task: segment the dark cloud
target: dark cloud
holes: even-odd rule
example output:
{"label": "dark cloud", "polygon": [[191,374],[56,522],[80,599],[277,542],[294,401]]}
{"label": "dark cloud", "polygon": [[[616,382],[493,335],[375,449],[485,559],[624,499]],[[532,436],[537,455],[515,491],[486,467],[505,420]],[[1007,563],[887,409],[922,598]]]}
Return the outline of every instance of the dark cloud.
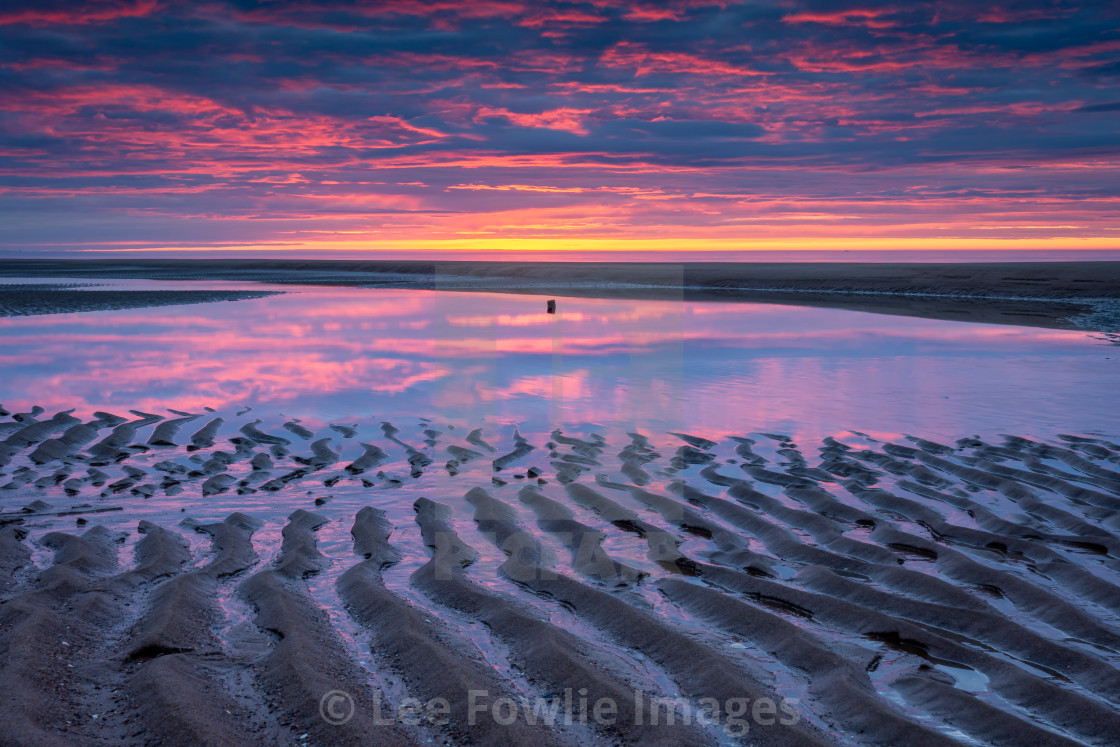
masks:
{"label": "dark cloud", "polygon": [[[693,228],[788,213],[809,215],[800,230],[864,219],[869,230],[921,231],[965,213],[990,222],[976,231],[998,231],[1003,223],[1083,225],[1099,233],[1108,201],[1116,199],[1120,131],[1103,118],[1070,115],[1118,111],[1107,82],[1120,71],[1120,14],[1110,4],[1015,2],[988,9],[961,2],[768,2],[553,0],[248,2],[84,1],[51,0],[23,10],[0,10],[0,210],[6,215],[52,215],[51,235],[131,241],[172,226],[203,242],[222,232],[269,242],[305,229],[406,237],[430,230],[446,237],[509,230],[520,223],[565,236],[581,206],[602,230],[641,236],[644,226],[670,224]],[[384,215],[401,215],[400,233],[385,228]],[[34,232],[23,220],[18,242]]]}

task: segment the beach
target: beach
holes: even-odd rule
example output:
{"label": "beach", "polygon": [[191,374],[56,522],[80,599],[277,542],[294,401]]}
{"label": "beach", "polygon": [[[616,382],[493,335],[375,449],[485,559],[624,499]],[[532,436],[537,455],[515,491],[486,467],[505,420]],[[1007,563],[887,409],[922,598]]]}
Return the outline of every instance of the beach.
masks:
{"label": "beach", "polygon": [[727,0],[191,3],[55,0],[0,9],[0,669],[0,747],[359,746],[739,747],[1113,747],[1120,744],[1120,290],[1120,17],[1116,3],[753,3]]}
{"label": "beach", "polygon": [[1120,445],[1103,438],[881,441],[850,435],[804,444],[776,432],[715,441],[700,434],[499,434],[451,429],[430,418],[410,426],[365,422],[310,429],[296,420],[263,423],[251,413],[97,414],[4,413],[0,419],[4,506],[0,534],[3,713],[7,738],[18,742],[317,743],[599,743],[718,744],[947,743],[955,733],[990,743],[1108,744],[1120,727],[1120,566]]}
{"label": "beach", "polygon": [[1107,402],[1116,380],[1112,325],[1083,323],[1113,298],[1082,280],[1112,277],[1099,267],[1021,265],[921,272],[785,265],[747,268],[278,263],[5,264],[0,338],[7,373],[0,403],[0,673],[5,740],[15,743],[240,744],[1111,744],[1120,725],[1120,438]]}
{"label": "beach", "polygon": [[1120,299],[1120,262],[1098,261],[1056,262],[757,262],[715,263],[394,261],[390,260],[162,259],[139,258],[131,260],[3,260],[0,275],[40,278],[144,278],[168,280],[216,279],[284,283],[426,288],[446,290],[540,294],[575,297],[748,302],[807,305],[959,321],[1105,330],[1117,328]]}

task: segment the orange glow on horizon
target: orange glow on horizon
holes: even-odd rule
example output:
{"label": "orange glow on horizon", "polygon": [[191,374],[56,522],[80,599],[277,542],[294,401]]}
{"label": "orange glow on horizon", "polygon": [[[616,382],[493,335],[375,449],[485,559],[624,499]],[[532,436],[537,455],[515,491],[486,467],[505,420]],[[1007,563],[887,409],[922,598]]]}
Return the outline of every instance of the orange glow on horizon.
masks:
{"label": "orange glow on horizon", "polygon": [[735,238],[700,238],[688,235],[653,239],[578,237],[487,237],[425,240],[421,239],[342,239],[278,243],[178,246],[112,246],[77,250],[83,252],[175,254],[197,253],[233,255],[237,253],[314,256],[375,254],[389,252],[414,254],[419,258],[427,256],[453,255],[461,259],[480,254],[508,254],[511,259],[544,254],[617,253],[622,257],[635,254],[680,254],[686,252],[808,252],[891,251],[1056,251],[1079,250],[1120,251],[1120,237],[1058,237],[1042,239],[970,238],[959,237],[941,238],[857,237],[828,238],[808,237],[743,240]]}

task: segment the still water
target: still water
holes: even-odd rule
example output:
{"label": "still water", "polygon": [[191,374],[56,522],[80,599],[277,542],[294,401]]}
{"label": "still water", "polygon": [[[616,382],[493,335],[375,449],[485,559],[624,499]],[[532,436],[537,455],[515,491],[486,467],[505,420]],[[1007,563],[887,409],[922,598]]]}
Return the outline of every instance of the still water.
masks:
{"label": "still water", "polygon": [[712,437],[774,430],[809,439],[845,431],[944,438],[1005,433],[1043,437],[1068,432],[1114,435],[1118,424],[1111,402],[1120,379],[1120,352],[1095,333],[954,322],[785,305],[574,298],[558,298],[557,314],[546,314],[546,296],[232,283],[120,281],[111,288],[277,289],[285,293],[255,300],[0,319],[0,402],[10,410],[77,408],[79,417],[100,410],[137,409],[151,411],[253,408],[257,417],[284,415],[315,423],[425,416],[464,426],[519,425],[526,430],[545,431],[557,426],[696,432]]}

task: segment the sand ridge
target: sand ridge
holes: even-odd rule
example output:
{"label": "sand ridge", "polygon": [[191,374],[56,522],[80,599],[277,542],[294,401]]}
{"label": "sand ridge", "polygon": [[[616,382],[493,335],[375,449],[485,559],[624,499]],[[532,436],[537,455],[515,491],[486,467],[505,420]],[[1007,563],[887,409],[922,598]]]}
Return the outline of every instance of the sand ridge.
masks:
{"label": "sand ridge", "polygon": [[[414,428],[373,419],[331,427],[312,420],[249,420],[245,410],[198,419],[190,413],[75,416],[74,412],[5,414],[0,495],[0,681],[13,696],[0,703],[10,740],[45,743],[81,741],[295,743],[443,743],[733,743],[745,737],[762,744],[947,743],[962,735],[993,744],[1108,744],[1120,726],[1120,446],[1099,437],[881,441],[847,433],[810,448],[776,432],[713,440],[701,434],[585,433],[461,430],[423,418]],[[674,710],[675,723],[650,723],[650,703]],[[706,724],[692,718],[711,703],[724,706],[722,718]],[[587,716],[597,702],[614,704],[609,719]],[[758,708],[728,722],[738,698]],[[560,723],[540,722],[555,705]]]}

